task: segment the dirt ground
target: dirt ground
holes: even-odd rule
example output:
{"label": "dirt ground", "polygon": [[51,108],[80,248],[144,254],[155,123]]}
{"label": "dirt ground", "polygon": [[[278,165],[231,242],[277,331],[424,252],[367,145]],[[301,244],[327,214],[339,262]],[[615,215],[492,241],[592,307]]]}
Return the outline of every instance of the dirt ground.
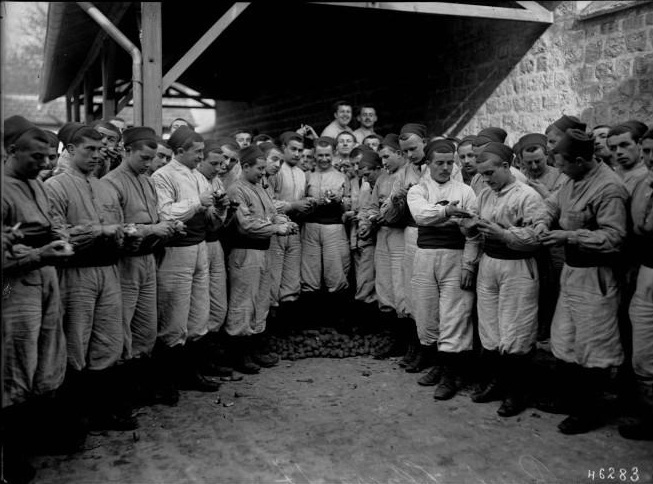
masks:
{"label": "dirt ground", "polygon": [[90,435],[83,452],[70,456],[43,456],[34,461],[37,471],[36,483],[119,483],[132,484],[231,483],[342,484],[529,483],[653,482],[653,443],[632,442],[619,437],[615,423],[581,437],[560,435],[555,426],[563,417],[530,409],[517,417],[506,419],[497,416],[498,403],[472,404],[466,391],[447,402],[435,402],[432,397],[433,387],[419,387],[415,382],[419,375],[406,374],[395,359],[378,361],[366,356],[342,359],[311,358],[291,362],[284,360],[278,366],[237,382],[225,382],[218,393],[183,392],[178,407],[154,406],[139,411],[140,430],[133,432],[110,432]]}

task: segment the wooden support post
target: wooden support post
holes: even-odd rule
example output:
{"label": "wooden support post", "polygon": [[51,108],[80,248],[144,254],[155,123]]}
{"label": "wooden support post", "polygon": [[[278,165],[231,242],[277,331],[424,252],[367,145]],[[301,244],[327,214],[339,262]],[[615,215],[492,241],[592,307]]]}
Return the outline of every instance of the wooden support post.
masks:
{"label": "wooden support post", "polygon": [[115,76],[115,67],[116,45],[112,39],[106,39],[102,54],[102,91],[103,95],[102,104],[102,118],[110,118],[116,115]]}
{"label": "wooden support post", "polygon": [[162,25],[161,2],[142,2],[141,14],[142,30],[143,90],[143,124],[154,129],[158,136],[162,134]]}
{"label": "wooden support post", "polygon": [[88,71],[84,78],[83,87],[84,103],[84,122],[88,124],[94,120],[93,115],[93,91],[90,74]]}
{"label": "wooden support post", "polygon": [[66,95],[66,122],[71,122],[73,119],[73,111],[72,100],[72,96],[70,92],[69,91]]}
{"label": "wooden support post", "polygon": [[80,122],[81,118],[80,101],[81,90],[78,85],[73,92],[73,120],[76,122]]}

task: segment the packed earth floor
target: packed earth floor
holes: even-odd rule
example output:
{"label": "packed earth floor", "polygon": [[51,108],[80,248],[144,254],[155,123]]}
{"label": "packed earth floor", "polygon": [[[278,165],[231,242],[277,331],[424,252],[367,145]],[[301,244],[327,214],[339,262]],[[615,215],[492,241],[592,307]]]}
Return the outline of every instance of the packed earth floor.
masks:
{"label": "packed earth floor", "polygon": [[495,413],[500,403],[474,404],[469,399],[470,388],[466,388],[450,401],[437,402],[432,398],[433,388],[416,385],[417,375],[408,374],[397,364],[399,359],[376,360],[366,355],[347,358],[311,358],[281,361],[279,365],[240,380],[225,382],[217,393],[184,392],[177,407],[156,406],[139,409],[139,431],[91,433],[80,453],[64,456],[43,456],[35,459],[36,484],[83,483],[166,484],[200,483],[371,484],[430,484],[443,483],[528,484],[612,482],[653,482],[653,443],[629,441],[619,437],[615,419],[602,428],[584,435],[568,436],[559,433],[555,427],[565,416],[548,414],[530,408],[515,418],[501,418]]}

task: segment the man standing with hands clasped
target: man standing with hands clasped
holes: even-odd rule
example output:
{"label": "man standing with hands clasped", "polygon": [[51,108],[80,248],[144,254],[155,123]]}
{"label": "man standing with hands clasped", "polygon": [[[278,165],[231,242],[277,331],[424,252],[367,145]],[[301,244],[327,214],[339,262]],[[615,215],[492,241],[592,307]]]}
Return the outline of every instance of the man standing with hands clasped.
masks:
{"label": "man standing with hands clasped", "polygon": [[227,318],[225,326],[226,332],[233,337],[233,357],[234,369],[247,374],[258,373],[261,366],[270,367],[278,363],[278,356],[264,351],[265,344],[264,335],[271,300],[270,293],[271,277],[270,240],[273,235],[283,236],[297,232],[298,226],[284,215],[276,213],[274,201],[261,183],[266,171],[266,162],[265,155],[258,146],[252,145],[240,151],[240,158],[243,171],[241,177],[227,190],[228,198],[239,204],[231,227],[232,231],[231,250],[228,257],[228,270],[230,290]]}
{"label": "man standing with hands clasped", "polygon": [[456,394],[464,356],[472,349],[473,335],[471,317],[474,301],[473,285],[478,256],[479,234],[467,238],[458,221],[471,216],[470,212],[475,210],[476,196],[470,187],[451,178],[454,161],[455,146],[450,140],[437,140],[428,144],[425,151],[429,175],[422,178],[419,183],[408,191],[407,203],[418,226],[417,249],[415,255],[412,281],[413,305],[420,343],[427,348],[437,344],[441,366],[436,366],[418,382],[423,385],[435,385],[441,380],[433,396],[437,400],[448,400]]}

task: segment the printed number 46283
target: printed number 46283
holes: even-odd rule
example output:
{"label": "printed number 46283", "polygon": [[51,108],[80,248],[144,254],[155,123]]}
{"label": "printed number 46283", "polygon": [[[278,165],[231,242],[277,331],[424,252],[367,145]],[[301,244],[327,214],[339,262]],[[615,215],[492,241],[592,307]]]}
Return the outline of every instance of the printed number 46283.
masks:
{"label": "printed number 46283", "polygon": [[628,482],[638,482],[640,478],[639,474],[639,470],[636,466],[629,469],[623,468],[607,467],[609,468],[601,468],[597,471],[592,470],[588,470],[588,479],[593,481],[597,480],[604,481],[602,480]]}

